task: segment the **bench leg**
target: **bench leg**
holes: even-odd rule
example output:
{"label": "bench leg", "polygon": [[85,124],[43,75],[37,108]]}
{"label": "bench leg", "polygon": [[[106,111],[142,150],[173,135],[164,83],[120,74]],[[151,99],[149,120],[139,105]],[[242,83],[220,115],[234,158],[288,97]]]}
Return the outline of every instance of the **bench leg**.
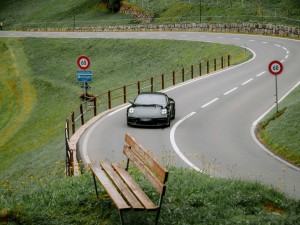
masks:
{"label": "bench leg", "polygon": [[93,177],[95,189],[97,198],[98,200],[98,196],[97,185],[95,176],[93,173]]}
{"label": "bench leg", "polygon": [[161,195],[159,199],[157,213],[156,212],[155,225],[159,224],[158,223],[159,217],[162,204],[163,196]]}
{"label": "bench leg", "polygon": [[119,213],[121,225],[124,225],[124,221],[122,211],[120,209]]}

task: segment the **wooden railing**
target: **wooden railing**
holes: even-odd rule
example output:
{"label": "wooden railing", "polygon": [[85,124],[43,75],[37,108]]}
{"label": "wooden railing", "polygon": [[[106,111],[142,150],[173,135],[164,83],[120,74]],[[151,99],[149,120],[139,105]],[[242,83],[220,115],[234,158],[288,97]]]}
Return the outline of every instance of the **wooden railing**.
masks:
{"label": "wooden railing", "polygon": [[74,156],[75,158],[74,151],[70,145],[70,128],[73,135],[79,127],[85,124],[86,122],[100,113],[127,102],[130,99],[134,99],[138,93],[148,91],[153,92],[165,89],[194,78],[205,75],[230,66],[231,64],[231,59],[230,55],[222,56],[219,60],[215,59],[202,62],[196,65],[192,65],[189,67],[167,73],[164,73],[160,75],[135,82],[124,86],[111,89],[90,99],[85,103],[80,104],[80,106],[73,110],[70,115],[66,120],[65,131],[66,153],[66,175],[70,176],[74,174]]}

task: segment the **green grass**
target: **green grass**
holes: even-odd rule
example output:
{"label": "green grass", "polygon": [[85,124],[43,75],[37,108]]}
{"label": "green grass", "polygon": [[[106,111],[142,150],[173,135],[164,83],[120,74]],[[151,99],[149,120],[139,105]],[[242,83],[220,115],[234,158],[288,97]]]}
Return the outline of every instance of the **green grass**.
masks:
{"label": "green grass", "polygon": [[[201,0],[201,22],[215,23],[234,22],[260,22],[283,23],[298,25],[299,27],[299,21],[293,21],[300,19],[299,11],[300,5],[297,0],[279,0],[275,1],[267,0],[255,1],[243,0],[245,1],[237,0],[219,0],[217,1]],[[146,0],[142,1],[128,0],[131,4],[139,6],[142,9],[151,12],[157,22],[200,22],[200,0],[176,0],[178,1],[168,0],[161,1],[157,0]]]}
{"label": "green grass", "polygon": [[[200,0],[126,0],[131,4],[141,9],[150,13],[154,19],[152,23],[172,23],[191,22],[216,23],[258,22],[280,24],[286,24],[300,27],[300,5],[298,0],[275,0],[277,1],[267,0],[254,1],[246,0],[221,0],[215,1],[201,0],[201,19],[200,16]],[[110,13],[103,4],[100,4],[101,0],[78,0],[66,1],[54,0],[50,1],[28,0],[21,1],[15,0],[1,0],[0,20],[4,22],[4,29],[11,29],[41,27],[79,27],[83,27],[113,25],[126,25],[136,23],[132,16],[118,13]]]}
{"label": "green grass", "polygon": [[[213,178],[195,171],[184,169],[169,168],[170,174],[166,194],[164,198],[159,224],[169,225],[178,224],[289,224],[297,224],[300,218],[300,201],[290,200],[273,190],[256,183],[237,180],[229,180]],[[17,224],[37,224],[41,225],[62,224],[99,224],[114,225],[119,224],[118,212],[101,187],[98,200],[95,194],[92,175],[89,171],[78,177],[71,177],[67,179],[60,177],[65,165],[59,164],[53,166],[51,174],[41,171],[36,174],[23,177],[18,186],[12,185],[8,179],[2,185],[3,190],[0,196],[0,224],[10,225]],[[153,224],[154,213],[134,212],[125,213],[125,224],[147,225]],[[133,174],[147,193],[155,199],[151,186],[142,179],[136,170],[132,169]]]}
{"label": "green grass", "polygon": [[297,87],[283,102],[279,104],[279,112],[277,115],[275,110],[271,111],[264,119],[260,124],[260,129],[259,138],[265,143],[273,149],[277,154],[295,164],[300,166],[300,126],[299,122],[300,114],[300,87]]}

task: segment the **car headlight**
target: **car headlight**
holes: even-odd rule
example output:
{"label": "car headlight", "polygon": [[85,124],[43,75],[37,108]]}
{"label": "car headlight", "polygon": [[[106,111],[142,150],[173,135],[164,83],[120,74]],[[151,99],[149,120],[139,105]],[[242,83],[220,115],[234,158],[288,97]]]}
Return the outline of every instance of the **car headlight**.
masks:
{"label": "car headlight", "polygon": [[168,114],[167,113],[167,109],[165,108],[161,110],[161,114],[164,115]]}
{"label": "car headlight", "polygon": [[128,111],[129,113],[130,114],[134,114],[134,108],[132,107],[131,108],[130,107]]}

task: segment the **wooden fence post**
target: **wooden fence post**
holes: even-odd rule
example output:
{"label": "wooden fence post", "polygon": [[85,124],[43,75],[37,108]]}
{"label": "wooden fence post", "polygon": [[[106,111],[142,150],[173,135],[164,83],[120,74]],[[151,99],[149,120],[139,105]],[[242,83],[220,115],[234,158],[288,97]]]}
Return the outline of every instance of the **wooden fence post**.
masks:
{"label": "wooden fence post", "polygon": [[173,79],[173,85],[174,87],[176,83],[175,72],[173,69],[173,75],[172,73]]}
{"label": "wooden fence post", "polygon": [[209,61],[207,61],[207,74],[209,74]]}
{"label": "wooden fence post", "polygon": [[194,77],[194,67],[195,66],[191,65],[191,79],[195,78]]}
{"label": "wooden fence post", "polygon": [[83,107],[81,103],[80,107],[81,119],[81,124],[84,125],[84,120]]}
{"label": "wooden fence post", "polygon": [[230,60],[230,55],[228,55],[228,68],[230,66],[231,62],[230,63],[231,58]]}
{"label": "wooden fence post", "polygon": [[217,69],[217,61],[215,57],[214,62],[214,71],[218,70]]}
{"label": "wooden fence post", "polygon": [[162,86],[162,90],[164,90],[164,74],[162,74],[161,77]]}
{"label": "wooden fence post", "polygon": [[139,80],[137,84],[138,86],[138,94],[140,94],[141,90],[140,86],[140,82]]}
{"label": "wooden fence post", "polygon": [[182,69],[182,82],[186,81],[185,80],[185,72],[183,67]]}
{"label": "wooden fence post", "polygon": [[111,92],[109,89],[108,94],[108,108],[111,109]]}
{"label": "wooden fence post", "polygon": [[123,88],[123,95],[124,103],[128,102],[127,101],[126,90],[126,85],[124,85]]}
{"label": "wooden fence post", "polygon": [[66,133],[68,140],[69,138],[69,121],[70,120],[66,119],[66,129],[67,133]]}
{"label": "wooden fence post", "polygon": [[76,133],[75,132],[75,128],[76,130],[75,125],[75,114],[73,111],[71,115],[72,125],[72,134]]}
{"label": "wooden fence post", "polygon": [[199,63],[199,76],[202,76],[202,63]]}
{"label": "wooden fence post", "polygon": [[155,91],[154,90],[154,79],[155,78],[151,77],[151,92]]}
{"label": "wooden fence post", "polygon": [[224,66],[224,57],[222,55],[221,60],[221,67],[223,70]]}
{"label": "wooden fence post", "polygon": [[94,106],[94,116],[97,116],[97,106],[96,101],[97,103],[97,99],[96,96],[93,100]]}

